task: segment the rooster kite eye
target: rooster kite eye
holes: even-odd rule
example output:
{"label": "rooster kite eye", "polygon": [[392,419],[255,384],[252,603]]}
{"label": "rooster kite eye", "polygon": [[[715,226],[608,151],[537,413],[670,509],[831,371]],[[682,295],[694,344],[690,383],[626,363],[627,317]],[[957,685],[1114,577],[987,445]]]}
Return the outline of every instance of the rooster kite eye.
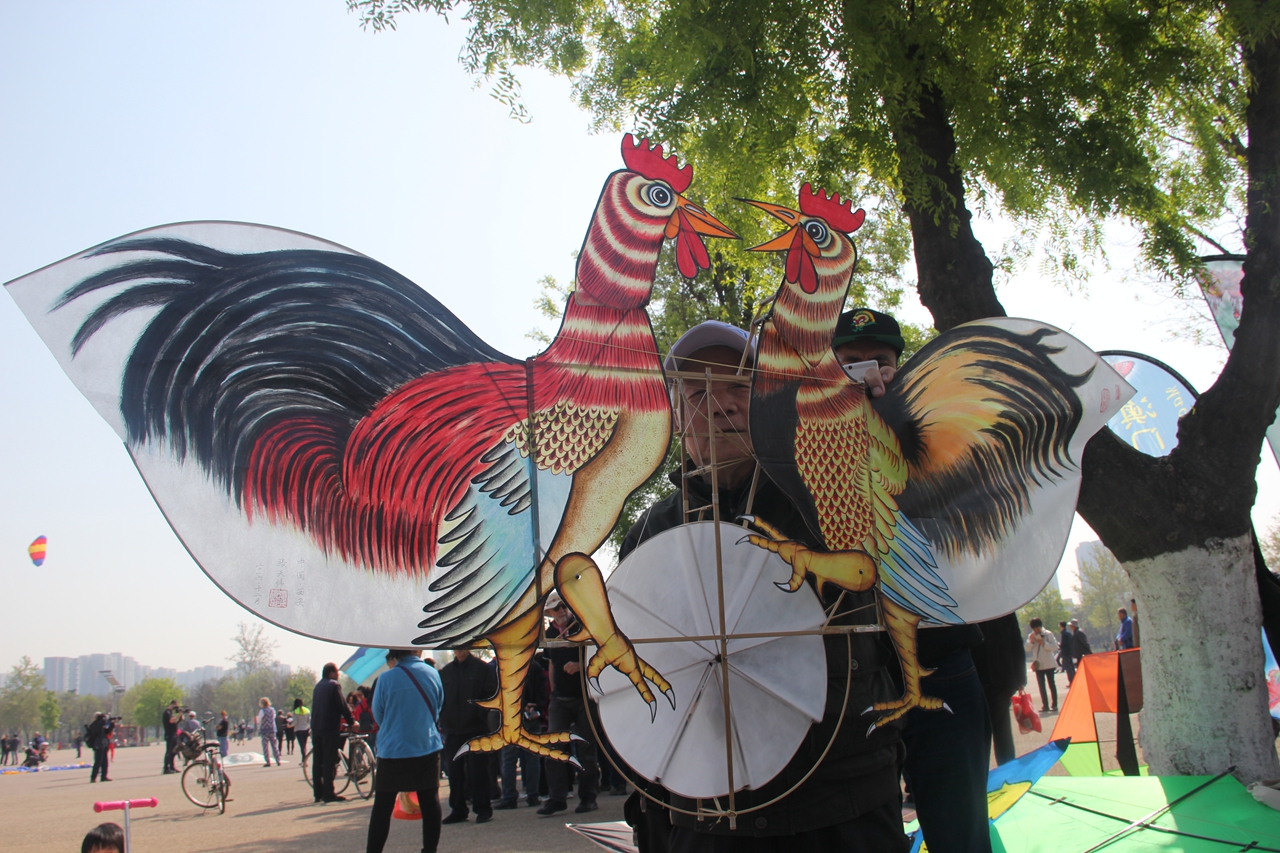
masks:
{"label": "rooster kite eye", "polygon": [[804,228],[807,234],[820,246],[824,246],[827,240],[829,232],[825,224],[820,221],[815,219],[805,223]]}
{"label": "rooster kite eye", "polygon": [[671,189],[663,184],[656,183],[648,186],[645,190],[645,195],[649,203],[656,207],[663,208],[670,206],[674,200],[674,195]]}

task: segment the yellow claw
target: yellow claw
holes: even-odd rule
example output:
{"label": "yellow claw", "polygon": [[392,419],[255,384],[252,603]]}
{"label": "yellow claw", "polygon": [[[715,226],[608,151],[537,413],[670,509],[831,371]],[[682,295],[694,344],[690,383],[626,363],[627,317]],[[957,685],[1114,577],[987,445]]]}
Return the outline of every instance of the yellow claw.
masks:
{"label": "yellow claw", "polygon": [[577,642],[589,638],[599,647],[588,662],[586,674],[595,689],[599,690],[597,678],[610,665],[629,678],[651,710],[651,719],[656,717],[656,700],[648,684],[653,683],[675,709],[674,692],[669,682],[638,655],[629,639],[618,629],[611,612],[602,574],[589,556],[574,552],[562,558],[556,566],[555,583],[561,597],[582,624],[583,630],[571,638]]}
{"label": "yellow claw", "polygon": [[493,649],[498,663],[499,687],[495,696],[474,702],[480,707],[500,711],[501,725],[497,731],[469,741],[458,751],[458,755],[468,752],[493,752],[509,745],[519,746],[543,757],[576,763],[564,750],[553,748],[581,738],[566,732],[531,733],[523,729],[523,687],[530,663],[537,646],[542,615],[540,602],[533,602],[533,606],[527,607],[510,621],[485,637]]}
{"label": "yellow claw", "polygon": [[794,570],[787,582],[775,585],[789,592],[797,592],[808,575],[813,575],[819,590],[827,583],[852,592],[860,592],[871,588],[877,580],[877,568],[874,558],[862,551],[817,552],[802,544],[789,539],[774,527],[761,519],[747,517],[750,522],[765,532],[768,538],[751,533],[741,540],[778,554]]}
{"label": "yellow claw", "polygon": [[877,728],[901,718],[913,708],[919,707],[925,710],[952,710],[941,699],[924,695],[921,691],[921,679],[933,673],[933,669],[924,668],[920,665],[917,650],[917,632],[921,616],[905,609],[882,595],[881,602],[886,628],[893,642],[899,658],[904,678],[904,695],[897,700],[873,704],[862,713],[885,712],[868,728],[868,735]]}
{"label": "yellow claw", "polygon": [[518,746],[538,755],[556,760],[568,761],[576,766],[580,766],[566,751],[553,748],[552,744],[568,744],[573,740],[582,741],[582,737],[566,732],[532,733],[519,729],[513,733],[502,730],[486,736],[475,738],[463,745],[456,755],[460,755],[469,752],[490,752],[497,751],[508,745]]}

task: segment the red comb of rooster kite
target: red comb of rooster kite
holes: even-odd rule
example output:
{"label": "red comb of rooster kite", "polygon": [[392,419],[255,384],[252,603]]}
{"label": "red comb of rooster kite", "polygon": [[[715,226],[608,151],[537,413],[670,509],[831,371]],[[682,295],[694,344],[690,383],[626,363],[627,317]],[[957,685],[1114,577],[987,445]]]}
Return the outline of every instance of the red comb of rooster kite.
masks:
{"label": "red comb of rooster kite", "polygon": [[650,147],[648,138],[641,139],[638,147],[632,134],[628,133],[624,136],[622,144],[622,156],[628,169],[652,180],[662,180],[669,184],[675,192],[682,193],[690,186],[693,172],[691,164],[687,164],[682,168],[678,167],[674,156],[665,156],[661,144],[656,144]]}
{"label": "red comb of rooster kite", "polygon": [[815,195],[810,183],[806,182],[801,189],[799,199],[800,209],[803,214],[822,218],[832,228],[846,234],[850,234],[858,229],[865,219],[865,210],[851,211],[852,200],[841,201],[839,194],[835,193],[828,198],[825,190],[819,189]]}

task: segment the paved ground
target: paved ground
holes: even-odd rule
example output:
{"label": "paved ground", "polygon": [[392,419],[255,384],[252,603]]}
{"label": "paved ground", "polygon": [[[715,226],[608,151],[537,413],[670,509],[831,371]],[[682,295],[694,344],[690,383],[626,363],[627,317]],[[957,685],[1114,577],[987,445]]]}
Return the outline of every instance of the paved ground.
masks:
{"label": "paved ground", "polygon": [[[282,767],[232,766],[233,800],[224,816],[196,808],[183,797],[178,776],[159,775],[163,749],[153,746],[117,750],[111,783],[88,784],[88,770],[0,775],[0,823],[7,827],[4,849],[13,853],[78,850],[83,834],[102,820],[121,822],[121,812],[98,815],[91,810],[95,800],[158,797],[157,809],[139,811],[133,821],[134,852],[219,853],[226,851],[289,853],[353,853],[364,848],[370,803],[362,800],[315,806],[296,759]],[[577,817],[571,813],[543,819],[522,805],[517,811],[496,811],[494,821],[482,826],[471,823],[443,827],[441,853],[587,853],[600,850],[564,826]],[[393,821],[388,853],[420,850],[420,828],[416,822]],[[590,822],[621,820],[624,797],[601,797],[599,810],[586,816]],[[1047,742],[1055,717],[1046,715],[1042,733],[1016,736],[1019,755]],[[1114,716],[1098,715],[1100,737],[1114,739]],[[56,751],[50,765],[74,763],[73,750]],[[1107,769],[1115,767],[1114,744],[1104,742],[1102,751]],[[1059,698],[1065,698],[1065,676],[1059,676]],[[246,752],[256,748],[247,745],[232,752]]]}
{"label": "paved ground", "polygon": [[[91,808],[96,800],[158,797],[159,807],[134,812],[132,827],[133,853],[223,853],[230,850],[245,853],[353,853],[364,849],[371,801],[356,800],[328,805],[315,805],[296,760],[281,767],[241,766],[230,768],[233,800],[224,815],[198,809],[183,797],[178,775],[160,776],[163,748],[154,746],[117,750],[110,783],[88,784],[88,769],[30,774],[0,775],[0,821],[6,828],[4,849],[10,853],[42,853],[78,850],[85,832],[106,819],[122,823],[122,812],[95,814]],[[471,822],[443,827],[440,852],[587,853],[600,850],[564,825],[575,818],[572,799],[570,812],[544,819],[522,804],[516,811],[497,811],[493,822],[478,826]],[[418,851],[421,846],[420,823],[393,820],[387,852]],[[621,820],[624,797],[601,797],[599,810],[586,816],[591,822]],[[55,752],[50,765],[74,763],[74,750]]]}

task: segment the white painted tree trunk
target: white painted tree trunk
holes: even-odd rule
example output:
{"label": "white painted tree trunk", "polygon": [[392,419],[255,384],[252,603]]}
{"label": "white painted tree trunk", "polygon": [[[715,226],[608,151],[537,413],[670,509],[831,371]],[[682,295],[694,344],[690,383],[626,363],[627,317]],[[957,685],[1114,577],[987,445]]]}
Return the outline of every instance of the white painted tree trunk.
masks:
{"label": "white painted tree trunk", "polygon": [[1134,584],[1140,608],[1144,705],[1140,718],[1140,743],[1152,775],[1214,775],[1235,764],[1235,776],[1245,783],[1264,778],[1280,778],[1280,768],[1269,716],[1261,633],[1261,608],[1255,580],[1251,537],[1210,541],[1204,546],[1124,564]]}

